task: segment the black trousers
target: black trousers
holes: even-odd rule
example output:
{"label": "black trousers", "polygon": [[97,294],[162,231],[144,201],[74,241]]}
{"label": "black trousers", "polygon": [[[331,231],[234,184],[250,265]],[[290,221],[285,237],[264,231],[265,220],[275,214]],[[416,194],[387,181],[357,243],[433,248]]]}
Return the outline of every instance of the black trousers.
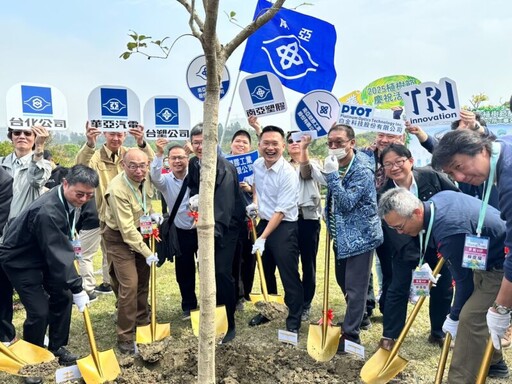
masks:
{"label": "black trousers", "polygon": [[[288,329],[300,329],[304,296],[303,289],[298,270],[299,257],[298,238],[298,227],[297,222],[282,221],[266,240],[265,246],[265,250],[262,256],[265,277],[269,294],[277,294],[277,284],[275,275],[276,265],[279,270],[285,293],[284,301],[290,311],[286,320],[286,325]],[[268,220],[260,220],[257,229],[258,237],[262,233],[268,224]]]}
{"label": "black trousers", "polygon": [[393,279],[393,250],[391,246],[391,242],[386,238],[386,230],[384,230],[384,243],[379,246],[376,250],[376,254],[379,259],[381,267],[382,273],[382,284],[381,295],[379,299],[379,309],[382,314],[384,314],[386,302],[387,293]]}
{"label": "black trousers", "polygon": [[16,333],[15,329],[12,323],[13,315],[13,288],[10,281],[2,267],[0,267],[0,342],[8,342],[12,341],[15,337]]}
{"label": "black trousers", "polygon": [[222,237],[215,237],[215,265],[216,287],[216,293],[217,305],[226,305],[229,330],[235,327],[235,315],[237,297],[232,270],[234,255],[240,227],[238,224],[229,227]]}
{"label": "black trousers", "polygon": [[49,342],[48,349],[54,351],[68,344],[68,340],[71,320],[72,300],[72,293],[65,287],[64,283],[55,283],[48,280],[46,271],[39,269],[23,269],[11,268],[4,265],[4,269],[14,287],[18,293],[21,301],[25,308],[26,312],[26,319],[23,326],[23,339],[28,342],[39,346],[44,347],[44,339],[47,327],[49,330]]}
{"label": "black trousers", "polygon": [[319,245],[320,227],[320,220],[306,220],[299,215],[298,224],[298,242],[302,267],[302,280],[304,295],[304,308],[309,309],[315,294],[316,282],[316,259]]}
{"label": "black trousers", "polygon": [[175,271],[177,283],[178,283],[182,299],[181,305],[182,311],[189,311],[197,308],[197,297],[195,292],[196,272],[196,266],[194,257],[198,248],[197,229],[193,229],[187,230],[176,228],[181,255],[181,256],[175,258]]}
{"label": "black trousers", "polygon": [[232,273],[235,281],[235,287],[237,295],[237,299],[244,298],[248,301],[250,300],[250,294],[253,286],[256,262],[255,256],[252,253],[252,245],[253,243],[248,230],[247,223],[244,223],[240,228],[239,236],[238,237],[234,257]]}
{"label": "black trousers", "polygon": [[[412,278],[412,271],[418,266],[418,261],[405,261],[400,258],[393,257],[393,277],[387,293],[385,309],[383,319],[383,337],[397,339],[405,324],[407,313],[407,306]],[[441,270],[441,275],[436,286],[430,289],[429,311],[431,330],[431,335],[440,338],[444,337],[442,326],[450,309],[453,296],[452,276],[448,268],[445,264]],[[433,270],[438,261],[435,255],[431,254],[426,256],[426,261]]]}

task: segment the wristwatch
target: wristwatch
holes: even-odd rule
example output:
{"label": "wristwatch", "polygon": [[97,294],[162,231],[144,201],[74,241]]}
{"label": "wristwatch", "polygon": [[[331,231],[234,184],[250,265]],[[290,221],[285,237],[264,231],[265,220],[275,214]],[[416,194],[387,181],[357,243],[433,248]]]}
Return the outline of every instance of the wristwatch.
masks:
{"label": "wristwatch", "polygon": [[512,312],[512,308],[501,305],[494,302],[492,307],[498,314],[503,315],[509,314]]}

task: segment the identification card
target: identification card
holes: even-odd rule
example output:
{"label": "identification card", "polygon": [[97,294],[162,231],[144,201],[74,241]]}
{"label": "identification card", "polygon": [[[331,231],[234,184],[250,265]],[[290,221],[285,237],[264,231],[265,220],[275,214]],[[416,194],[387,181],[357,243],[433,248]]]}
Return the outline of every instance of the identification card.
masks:
{"label": "identification card", "polygon": [[152,233],[152,222],[151,217],[147,215],[144,215],[140,217],[140,230],[142,235],[151,235]]}
{"label": "identification card", "polygon": [[462,267],[467,268],[479,270],[486,270],[489,242],[489,238],[480,236],[480,237],[472,235],[466,235],[464,246],[463,256],[462,261]]}
{"label": "identification card", "polygon": [[72,240],[71,243],[73,248],[75,259],[80,260],[82,259],[82,251],[81,244],[80,240],[76,239],[77,240]]}
{"label": "identification card", "polygon": [[428,272],[416,270],[413,273],[411,288],[412,288],[412,296],[429,296],[430,289],[429,284],[430,281]]}

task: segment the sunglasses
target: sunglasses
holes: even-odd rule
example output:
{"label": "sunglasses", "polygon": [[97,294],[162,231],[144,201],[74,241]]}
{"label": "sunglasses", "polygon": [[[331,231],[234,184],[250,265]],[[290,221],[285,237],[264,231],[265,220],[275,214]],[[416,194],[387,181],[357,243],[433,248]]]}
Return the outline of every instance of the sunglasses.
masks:
{"label": "sunglasses", "polygon": [[290,139],[287,140],[287,142],[288,144],[299,143],[302,141],[300,140],[298,140],[294,141],[294,140],[290,138]]}
{"label": "sunglasses", "polygon": [[33,133],[32,131],[24,131],[18,130],[20,131],[12,131],[12,135],[17,137],[23,134],[26,137],[30,137],[34,134]]}

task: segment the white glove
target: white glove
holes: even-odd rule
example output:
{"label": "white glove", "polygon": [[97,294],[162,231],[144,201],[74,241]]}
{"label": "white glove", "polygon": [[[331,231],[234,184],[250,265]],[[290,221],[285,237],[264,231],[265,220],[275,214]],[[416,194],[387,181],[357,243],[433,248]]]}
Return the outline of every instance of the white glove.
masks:
{"label": "white glove", "polygon": [[153,222],[157,224],[157,225],[161,225],[162,224],[164,220],[163,216],[159,213],[153,213],[150,215],[152,222]]}
{"label": "white glove", "polygon": [[429,280],[431,281],[433,285],[437,284],[438,278],[442,275],[438,274],[438,275],[434,277],[431,268],[428,263],[424,263],[420,268],[420,271],[425,272],[427,272],[429,276]]}
{"label": "white glove", "polygon": [[258,205],[255,203],[251,203],[250,205],[246,206],[246,212],[249,217],[253,219],[254,219],[257,217],[258,213]]}
{"label": "white glove", "polygon": [[152,264],[154,263],[158,263],[159,260],[158,257],[157,253],[155,253],[151,255],[147,257],[146,256],[146,261],[147,265],[151,267]]}
{"label": "white glove", "polygon": [[494,311],[489,308],[486,317],[487,323],[494,347],[497,351],[501,349],[501,339],[504,335],[507,329],[510,325],[510,313],[502,315]]}
{"label": "white glove", "polygon": [[82,290],[81,292],[72,295],[73,297],[73,302],[77,307],[79,311],[80,312],[84,312],[85,308],[89,303],[90,302],[89,297],[86,291]]}
{"label": "white glove", "polygon": [[447,315],[446,319],[443,324],[442,328],[443,332],[447,333],[451,333],[452,339],[455,339],[456,337],[459,321],[455,321],[450,318],[450,315]]}
{"label": "white glove", "polygon": [[195,195],[189,198],[189,210],[195,212],[197,212],[198,211],[199,195]]}
{"label": "white glove", "polygon": [[262,255],[264,251],[265,247],[265,243],[266,239],[258,238],[257,238],[253,245],[252,250],[252,254],[255,254],[258,250],[260,253],[260,255]]}
{"label": "white glove", "polygon": [[338,171],[339,167],[339,164],[337,158],[334,156],[329,156],[325,158],[324,163],[324,167],[323,172],[326,173],[330,173]]}

